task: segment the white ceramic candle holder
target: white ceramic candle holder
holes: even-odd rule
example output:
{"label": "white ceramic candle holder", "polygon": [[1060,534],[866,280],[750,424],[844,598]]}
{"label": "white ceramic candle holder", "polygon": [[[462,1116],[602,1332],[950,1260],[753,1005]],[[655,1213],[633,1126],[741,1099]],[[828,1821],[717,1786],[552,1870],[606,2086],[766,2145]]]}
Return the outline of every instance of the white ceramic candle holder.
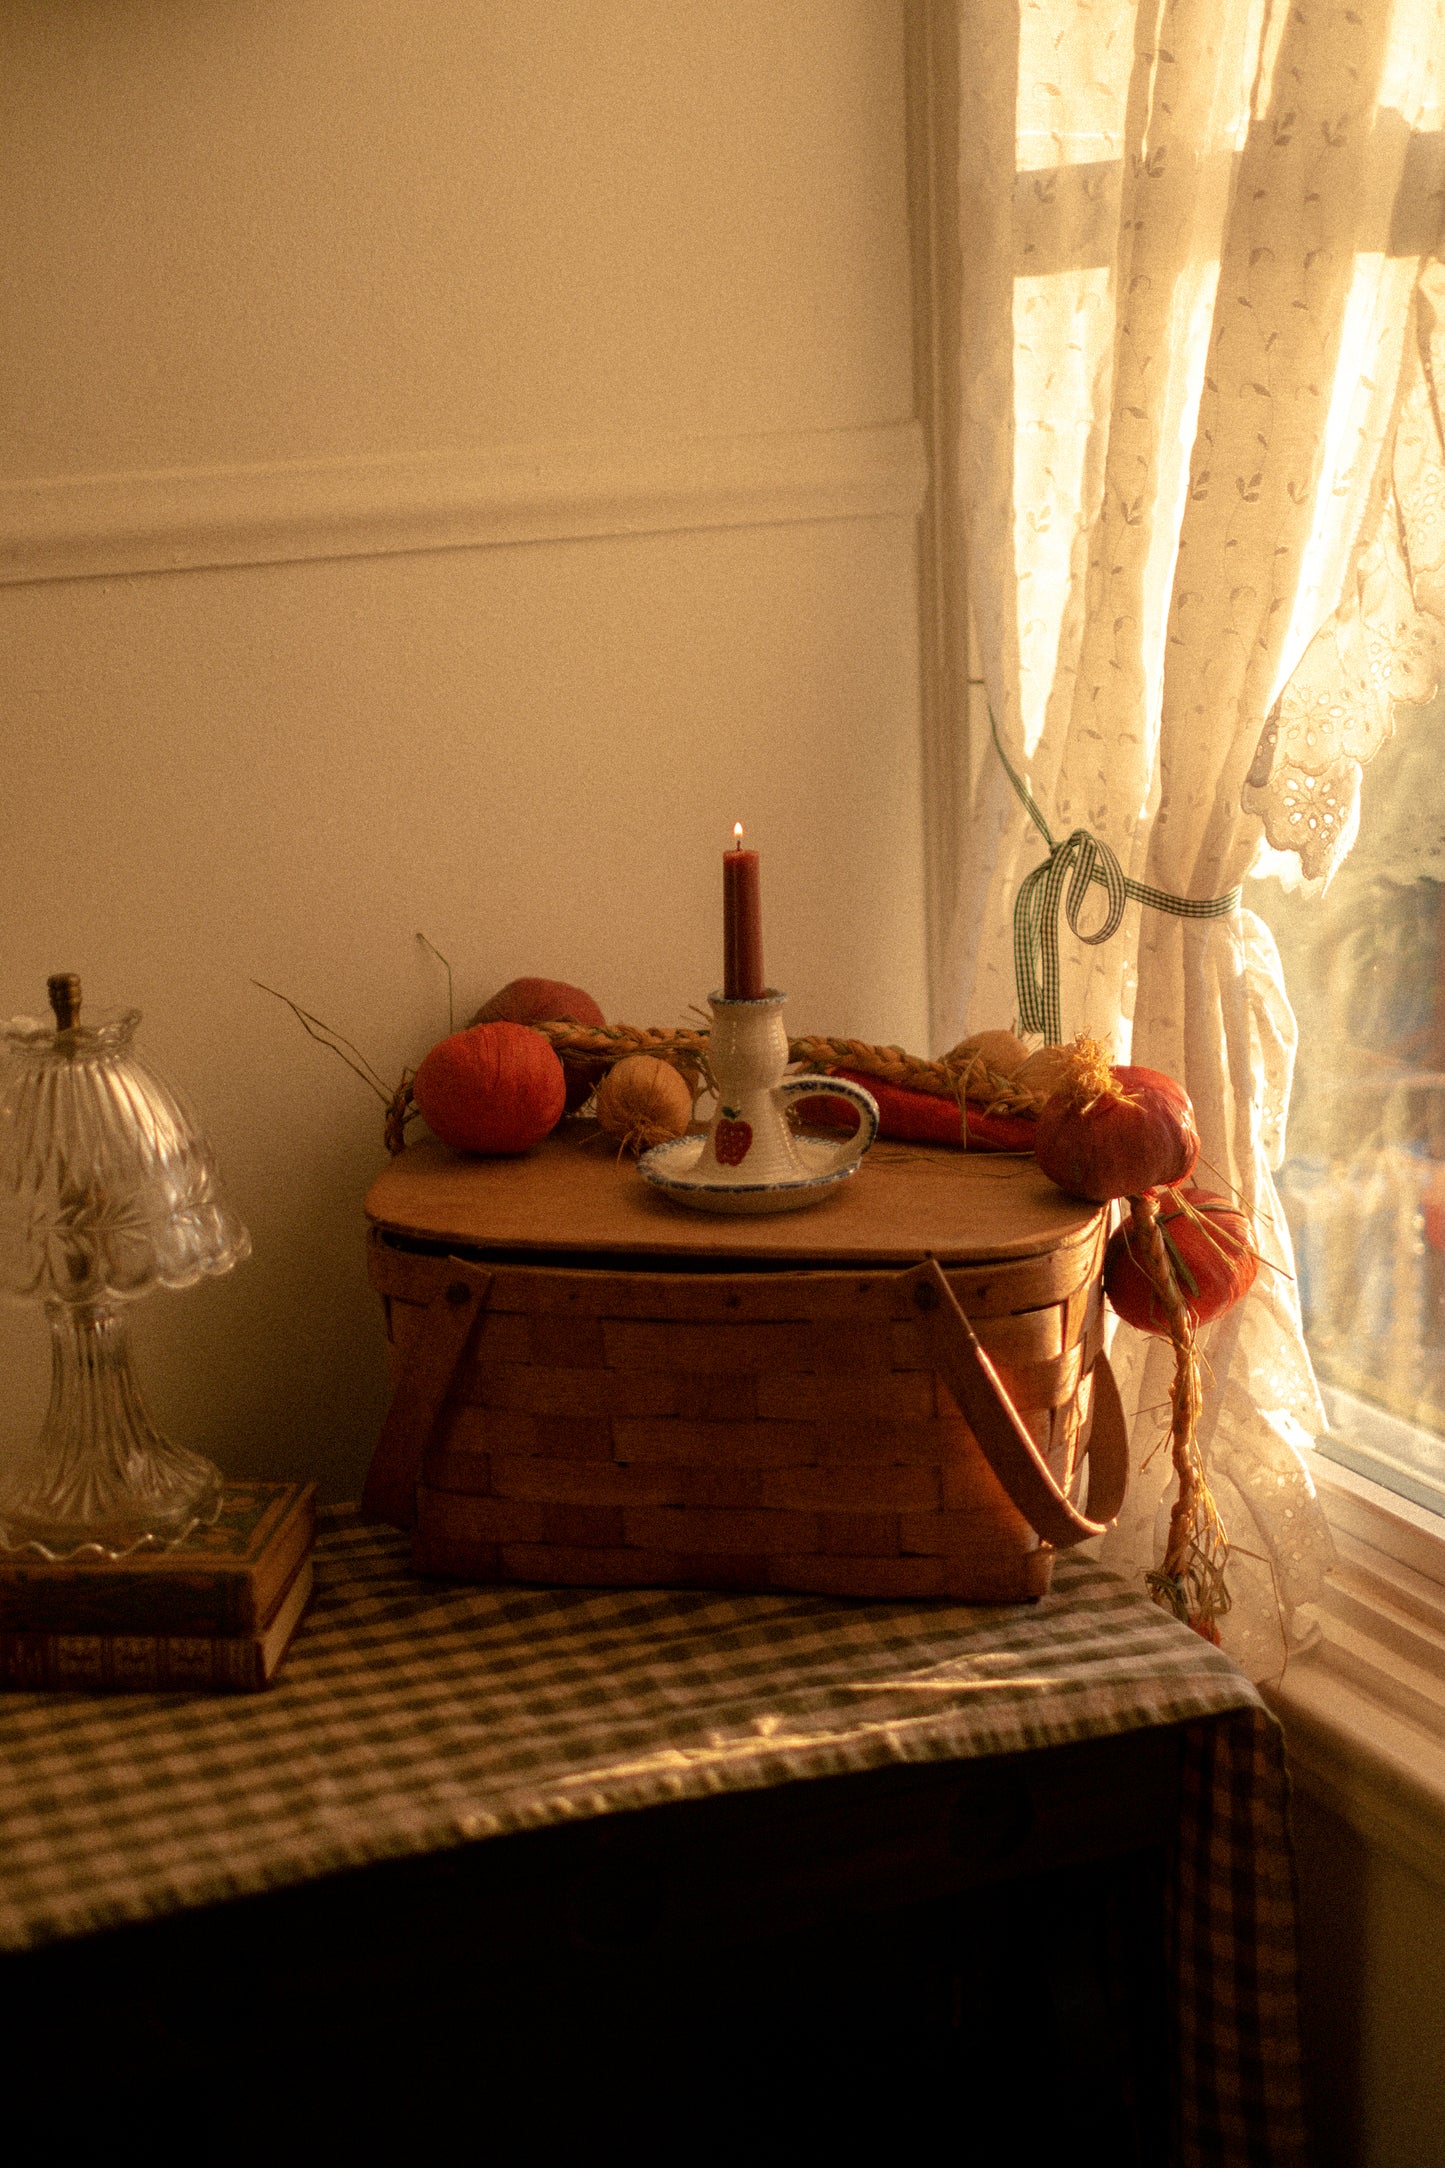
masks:
{"label": "white ceramic candle holder", "polygon": [[[812,1074],[787,1078],[788,1044],[782,1013],[786,995],[772,990],[755,999],[709,998],[713,1016],[707,1056],[718,1091],[718,1105],[705,1137],[687,1136],[647,1151],[639,1162],[640,1172],[656,1187],[693,1207],[721,1212],[773,1212],[806,1206],[855,1173],[878,1133],[878,1108],[870,1093],[851,1081]],[[790,1099],[824,1096],[849,1099],[860,1111],[860,1129],[841,1140],[795,1132],[786,1118]]]}

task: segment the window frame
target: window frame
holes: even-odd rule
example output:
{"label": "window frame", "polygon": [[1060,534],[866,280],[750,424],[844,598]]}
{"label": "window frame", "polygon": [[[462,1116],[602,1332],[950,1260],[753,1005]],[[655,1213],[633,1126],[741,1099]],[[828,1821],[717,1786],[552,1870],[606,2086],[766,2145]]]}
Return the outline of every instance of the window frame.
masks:
{"label": "window frame", "polygon": [[1315,1449],[1310,1456],[1311,1473],[1336,1545],[1337,1560],[1319,1603],[1320,1638],[1305,1654],[1290,1657],[1280,1677],[1262,1688],[1283,1727],[1295,1784],[1371,1844],[1387,1852],[1445,1893],[1445,1519]]}

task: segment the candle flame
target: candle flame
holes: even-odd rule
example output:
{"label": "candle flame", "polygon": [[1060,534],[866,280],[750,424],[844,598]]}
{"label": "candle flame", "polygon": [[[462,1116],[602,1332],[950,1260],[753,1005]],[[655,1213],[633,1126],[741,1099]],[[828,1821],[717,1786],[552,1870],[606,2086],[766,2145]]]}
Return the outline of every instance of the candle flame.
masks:
{"label": "candle flame", "polygon": [[741,822],[735,822],[733,829],[734,845],[735,850],[741,848],[745,828]]}

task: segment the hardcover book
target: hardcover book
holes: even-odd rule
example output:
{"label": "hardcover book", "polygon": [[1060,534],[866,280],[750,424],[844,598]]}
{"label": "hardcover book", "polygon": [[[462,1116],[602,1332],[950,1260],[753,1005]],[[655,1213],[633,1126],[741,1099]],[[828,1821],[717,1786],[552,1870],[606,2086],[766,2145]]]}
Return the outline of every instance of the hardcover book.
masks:
{"label": "hardcover book", "polygon": [[255,1691],[267,1685],[277,1670],[303,1614],[312,1589],[312,1565],[308,1555],[295,1572],[268,1621],[255,1632],[224,1636],[157,1634],[0,1631],[0,1687],[68,1691]]}
{"label": "hardcover book", "polygon": [[170,1548],[137,1552],[118,1561],[83,1556],[56,1564],[26,1553],[0,1553],[0,1634],[75,1637],[125,1637],[212,1640],[258,1637],[270,1625],[313,1545],[315,1520],[315,1485],[311,1482],[227,1482],[219,1519]]}

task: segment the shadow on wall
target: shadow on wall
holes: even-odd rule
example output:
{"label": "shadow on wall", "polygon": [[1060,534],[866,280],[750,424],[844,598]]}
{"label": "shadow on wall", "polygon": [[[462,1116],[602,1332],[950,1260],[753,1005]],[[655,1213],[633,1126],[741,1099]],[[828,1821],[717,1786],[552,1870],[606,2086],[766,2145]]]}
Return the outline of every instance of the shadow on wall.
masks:
{"label": "shadow on wall", "polygon": [[1445,2161],[1445,2045],[1440,2014],[1445,2005],[1445,1886],[1398,1861],[1383,1845],[1369,1843],[1316,1800],[1296,1790],[1292,1808],[1300,1894],[1300,1949],[1304,2046],[1315,2168],[1441,2168]]}
{"label": "shadow on wall", "polygon": [[1301,2020],[1313,2159],[1317,2168],[1357,2168],[1367,2157],[1361,2149],[1361,2051],[1363,1982],[1369,1854],[1362,1838],[1296,1791],[1291,1808],[1300,1899]]}

